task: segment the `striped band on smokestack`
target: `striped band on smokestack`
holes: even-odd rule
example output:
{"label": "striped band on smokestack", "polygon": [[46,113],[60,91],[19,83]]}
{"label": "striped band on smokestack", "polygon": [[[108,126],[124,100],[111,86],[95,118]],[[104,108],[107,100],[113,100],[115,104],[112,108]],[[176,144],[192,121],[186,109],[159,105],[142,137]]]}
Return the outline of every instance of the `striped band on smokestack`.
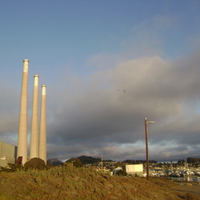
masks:
{"label": "striped band on smokestack", "polygon": [[22,164],[25,164],[27,160],[27,140],[28,122],[28,67],[29,61],[28,59],[24,59],[23,62],[23,67],[22,80],[21,93],[20,108],[19,125],[18,140],[18,144],[17,157],[21,156],[22,158]]}
{"label": "striped band on smokestack", "polygon": [[41,108],[40,125],[40,132],[39,149],[39,158],[41,158],[46,164],[46,86],[44,85],[42,85],[42,93]]}
{"label": "striped band on smokestack", "polygon": [[40,76],[36,75],[34,77],[34,82],[33,99],[32,116],[31,126],[31,130],[30,147],[30,159],[36,157],[38,158],[38,87],[39,77]]}

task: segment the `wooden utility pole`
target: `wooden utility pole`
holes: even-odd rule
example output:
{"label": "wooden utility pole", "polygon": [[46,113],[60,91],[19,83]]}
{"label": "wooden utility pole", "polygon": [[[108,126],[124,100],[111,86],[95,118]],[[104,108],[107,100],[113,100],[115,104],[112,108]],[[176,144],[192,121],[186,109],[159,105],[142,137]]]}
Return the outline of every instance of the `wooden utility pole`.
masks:
{"label": "wooden utility pole", "polygon": [[146,147],[146,167],[147,177],[146,175],[147,179],[148,181],[149,179],[149,163],[148,148],[148,123],[155,123],[155,121],[147,121],[147,118],[144,118],[145,126],[145,133]]}
{"label": "wooden utility pole", "polygon": [[147,177],[146,175],[148,181],[149,179],[149,165],[148,150],[148,122],[146,117],[144,121],[145,121],[145,133],[146,147],[146,169]]}

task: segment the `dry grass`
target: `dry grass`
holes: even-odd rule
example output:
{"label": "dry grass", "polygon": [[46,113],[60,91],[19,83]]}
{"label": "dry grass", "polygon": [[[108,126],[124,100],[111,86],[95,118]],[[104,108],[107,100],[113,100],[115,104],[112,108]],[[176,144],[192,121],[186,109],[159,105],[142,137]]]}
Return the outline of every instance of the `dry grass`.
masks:
{"label": "dry grass", "polygon": [[24,171],[20,170],[12,173],[4,172],[0,172],[0,200],[19,200],[23,199],[40,200],[46,199],[49,200],[63,200],[67,199],[78,200],[82,199],[87,200],[114,200],[123,199],[132,200],[130,199],[139,200],[149,200],[153,199],[164,200],[176,200],[180,199],[191,200],[198,200],[200,197],[194,194],[186,193],[184,194],[176,193],[170,190],[175,184],[165,179],[151,178],[149,182],[145,178],[133,177],[112,177],[109,175],[102,172],[98,172],[93,169],[80,168],[70,169],[63,167],[55,167],[45,171],[32,170]]}

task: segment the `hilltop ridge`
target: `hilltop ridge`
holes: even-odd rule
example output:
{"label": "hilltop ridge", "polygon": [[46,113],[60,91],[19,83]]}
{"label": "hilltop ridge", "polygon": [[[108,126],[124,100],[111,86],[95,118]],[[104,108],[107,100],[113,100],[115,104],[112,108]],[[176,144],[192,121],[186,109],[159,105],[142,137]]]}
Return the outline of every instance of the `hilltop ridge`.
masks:
{"label": "hilltop ridge", "polygon": [[[33,199],[62,200],[68,199],[71,200],[78,199],[91,200],[89,199],[98,200],[114,200],[118,199],[131,200],[153,200],[157,199],[162,200],[199,200],[200,198],[197,194],[187,193],[180,192],[180,188],[176,189],[176,184],[164,178],[152,178],[148,181],[144,178],[135,177],[111,176],[101,171],[97,171],[93,168],[77,168],[71,169],[61,166],[57,167],[53,167],[48,170],[40,171],[36,170],[18,171],[12,173],[0,172],[1,176],[0,187],[0,199],[9,200]],[[190,188],[194,186],[187,186]],[[199,190],[199,186],[197,186]]]}

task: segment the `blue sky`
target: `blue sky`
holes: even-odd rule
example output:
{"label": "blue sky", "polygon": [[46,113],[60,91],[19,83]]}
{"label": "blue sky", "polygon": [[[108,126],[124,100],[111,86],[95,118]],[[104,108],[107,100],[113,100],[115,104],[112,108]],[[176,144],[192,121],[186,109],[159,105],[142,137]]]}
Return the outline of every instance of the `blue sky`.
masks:
{"label": "blue sky", "polygon": [[150,139],[150,157],[155,160],[178,159],[183,159],[189,156],[200,157],[200,140],[199,109],[200,41],[200,0],[166,0],[141,0],[110,0],[106,1],[88,0],[61,0],[55,1],[51,0],[19,1],[9,0],[11,1],[0,1],[0,87],[1,95],[0,116],[2,120],[0,124],[0,140],[16,145],[17,143],[20,89],[23,59],[29,59],[29,115],[31,115],[33,77],[36,73],[40,76],[39,83],[47,85],[47,142],[48,158],[56,157],[62,159],[84,155],[99,157],[104,154],[105,159],[145,159],[143,118],[147,117],[157,122],[149,128],[153,135]]}

